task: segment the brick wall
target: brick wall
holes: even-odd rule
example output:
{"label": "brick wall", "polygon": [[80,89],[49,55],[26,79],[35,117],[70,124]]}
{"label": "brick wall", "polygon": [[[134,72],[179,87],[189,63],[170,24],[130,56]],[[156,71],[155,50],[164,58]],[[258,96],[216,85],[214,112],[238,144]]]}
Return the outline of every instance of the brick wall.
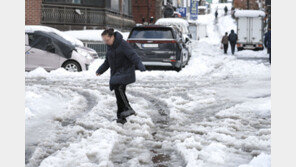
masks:
{"label": "brick wall", "polygon": [[138,23],[142,23],[142,19],[144,16],[146,23],[147,21],[149,22],[151,16],[155,17],[154,18],[154,22],[160,17],[158,13],[160,12],[156,12],[156,9],[159,10],[162,8],[156,7],[157,4],[155,3],[159,1],[157,0],[132,0],[132,14],[135,22]]}
{"label": "brick wall", "polygon": [[42,0],[25,0],[25,24],[28,25],[40,25],[41,19],[41,8]]}
{"label": "brick wall", "polygon": [[[239,9],[247,9],[247,0],[233,0],[233,7]],[[250,9],[256,10],[260,9],[259,8],[257,1],[258,0],[249,0],[249,5]]]}

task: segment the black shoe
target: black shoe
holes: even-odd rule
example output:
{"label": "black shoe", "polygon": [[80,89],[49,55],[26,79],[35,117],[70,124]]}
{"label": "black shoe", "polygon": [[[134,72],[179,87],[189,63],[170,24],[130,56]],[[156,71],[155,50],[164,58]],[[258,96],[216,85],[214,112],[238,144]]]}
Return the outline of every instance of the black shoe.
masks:
{"label": "black shoe", "polygon": [[124,118],[119,118],[115,121],[118,123],[124,124],[128,121]]}
{"label": "black shoe", "polygon": [[121,112],[120,115],[121,118],[125,118],[132,115],[136,115],[135,111],[132,109],[128,109],[128,110]]}

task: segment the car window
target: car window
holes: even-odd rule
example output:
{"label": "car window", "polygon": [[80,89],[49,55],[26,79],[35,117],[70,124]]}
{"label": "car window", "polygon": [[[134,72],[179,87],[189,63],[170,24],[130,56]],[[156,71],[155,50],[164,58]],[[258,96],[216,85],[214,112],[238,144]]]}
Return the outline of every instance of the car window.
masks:
{"label": "car window", "polygon": [[173,35],[171,30],[169,29],[134,29],[131,34],[130,38],[160,38],[169,39],[173,39]]}
{"label": "car window", "polygon": [[32,47],[33,42],[34,44],[34,39],[33,34],[27,34],[28,36],[28,41],[30,46]]}
{"label": "car window", "polygon": [[28,34],[29,41],[29,45],[32,47],[46,51],[48,50],[46,50],[48,46],[49,45],[52,43],[52,40],[49,38],[48,37],[34,34]]}

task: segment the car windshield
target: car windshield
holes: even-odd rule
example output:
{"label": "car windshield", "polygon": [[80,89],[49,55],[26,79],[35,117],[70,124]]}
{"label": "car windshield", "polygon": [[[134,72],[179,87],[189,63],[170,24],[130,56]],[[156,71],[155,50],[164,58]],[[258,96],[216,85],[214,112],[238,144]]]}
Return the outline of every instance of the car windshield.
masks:
{"label": "car windshield", "polygon": [[159,38],[166,39],[173,39],[173,35],[170,29],[134,29],[131,34],[130,37],[131,38],[145,38],[156,39],[154,38],[159,39]]}

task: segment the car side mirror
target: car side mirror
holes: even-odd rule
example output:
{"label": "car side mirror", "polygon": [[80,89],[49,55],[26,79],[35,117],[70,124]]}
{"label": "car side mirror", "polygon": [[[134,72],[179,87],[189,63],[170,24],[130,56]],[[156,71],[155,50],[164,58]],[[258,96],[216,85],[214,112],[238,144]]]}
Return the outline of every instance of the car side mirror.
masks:
{"label": "car side mirror", "polygon": [[55,46],[54,48],[53,44],[48,44],[46,48],[46,51],[53,53],[55,53]]}

